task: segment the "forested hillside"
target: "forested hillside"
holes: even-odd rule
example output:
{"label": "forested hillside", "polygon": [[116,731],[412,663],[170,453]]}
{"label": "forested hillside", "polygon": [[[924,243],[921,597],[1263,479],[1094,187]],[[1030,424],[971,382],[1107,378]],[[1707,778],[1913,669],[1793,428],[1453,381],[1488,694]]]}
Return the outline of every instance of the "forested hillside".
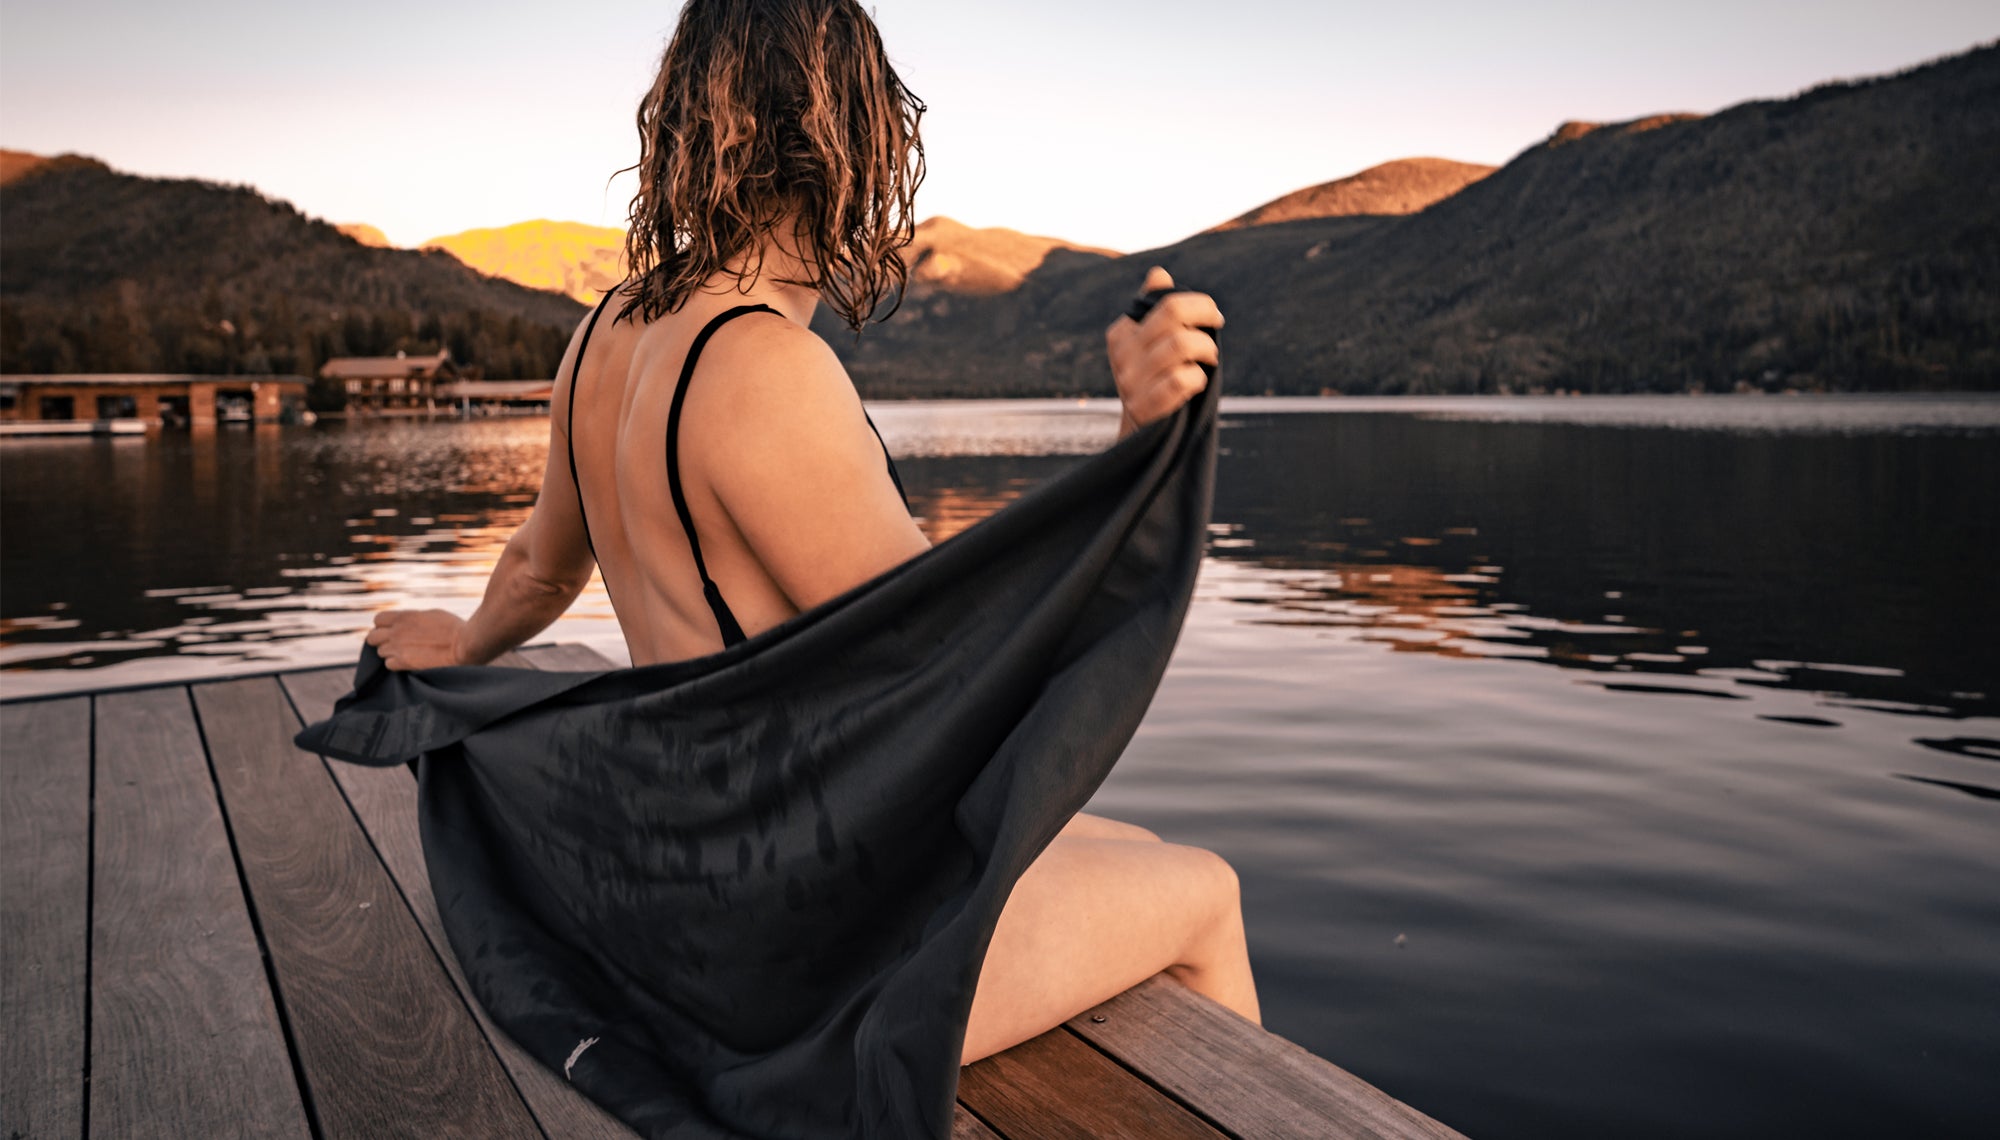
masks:
{"label": "forested hillside", "polygon": [[1298,190],[1262,205],[1212,229],[1216,231],[1324,217],[1404,215],[1419,212],[1492,173],[1495,167],[1430,157],[1420,157],[1386,162],[1346,177]]}
{"label": "forested hillside", "polygon": [[567,297],[480,275],[445,253],[372,248],[247,187],[130,176],[78,155],[47,160],[9,151],[0,173],[0,372],[153,372],[313,374],[329,356],[432,352],[447,346],[457,360],[489,378],[538,378],[552,375],[583,307]]}
{"label": "forested hillside", "polygon": [[[2000,46],[1990,45],[1890,77],[1825,85],[1790,99],[1747,103],[1707,117],[1665,114],[1621,124],[1566,123],[1497,171],[1435,159],[1403,160],[1289,195],[1167,248],[1120,257],[1057,240],[930,219],[909,251],[912,286],[895,316],[856,339],[823,310],[815,321],[868,396],[1108,394],[1102,334],[1152,263],[1217,296],[1227,312],[1227,383],[1236,392],[1456,393],[1522,391],[1963,390],[2000,388],[2000,69]],[[574,299],[476,273],[446,252],[372,248],[245,187],[123,176],[90,159],[0,154],[0,371],[314,372],[328,356],[449,350],[490,379],[549,376],[582,309]],[[580,293],[603,282],[561,279]]]}
{"label": "forested hillside", "polygon": [[869,395],[1109,393],[1102,332],[1153,262],[1217,296],[1225,308],[1228,383],[1234,392],[1454,393],[1572,389],[1601,392],[1760,389],[1887,390],[2000,389],[2000,73],[2000,49],[1991,45],[1892,77],[1822,86],[1792,99],[1747,103],[1707,117],[1665,115],[1620,125],[1566,124],[1497,171],[1413,215],[1328,217],[1208,232],[1166,248],[1111,260],[1054,253],[1015,290],[984,298],[951,297],[912,304],[856,342],[836,327],[822,328]]}

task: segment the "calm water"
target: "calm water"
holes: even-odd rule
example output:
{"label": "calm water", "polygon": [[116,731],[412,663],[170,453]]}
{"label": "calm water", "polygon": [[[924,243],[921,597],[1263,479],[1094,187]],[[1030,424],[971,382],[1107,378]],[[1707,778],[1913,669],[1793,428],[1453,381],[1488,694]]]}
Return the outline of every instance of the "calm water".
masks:
{"label": "calm water", "polygon": [[[1222,852],[1239,868],[1268,1025],[1476,1137],[1993,1136],[2000,1115],[2000,400],[1711,399],[1234,401],[1227,407],[1212,554],[1159,701],[1092,808]],[[351,660],[374,610],[416,604],[470,611],[502,543],[532,505],[546,445],[545,419],[226,431],[138,440],[6,441],[0,452],[0,673],[5,695]],[[939,403],[876,409],[928,532],[942,541],[1107,441],[1116,418],[1109,405]],[[595,587],[548,634],[627,659],[602,590]]]}

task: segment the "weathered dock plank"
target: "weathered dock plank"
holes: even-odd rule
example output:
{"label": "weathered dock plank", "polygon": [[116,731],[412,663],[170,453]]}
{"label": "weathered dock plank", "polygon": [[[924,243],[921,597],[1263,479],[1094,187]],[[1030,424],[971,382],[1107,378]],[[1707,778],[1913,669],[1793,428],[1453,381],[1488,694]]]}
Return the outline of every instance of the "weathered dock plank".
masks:
{"label": "weathered dock plank", "polygon": [[96,814],[92,933],[89,1132],[99,1137],[244,1135],[304,1138],[310,1132],[194,716],[186,689],[178,686],[105,695],[95,700]]}
{"label": "weathered dock plank", "polygon": [[323,1137],[542,1137],[538,1128],[319,757],[299,751],[290,740],[300,725],[276,678],[262,677],[192,686],[222,798]]}
{"label": "weathered dock plank", "polygon": [[[337,763],[329,765],[342,785],[387,864],[405,890],[426,931],[452,971],[453,981],[475,1009],[482,1030],[489,1037],[551,1140],[631,1137],[631,1132],[526,1053],[479,1010],[448,947],[429,886],[415,820],[416,789],[403,769],[368,769]],[[495,664],[555,670],[587,671],[616,668],[616,663],[580,643],[564,643],[526,647],[496,660]],[[334,702],[348,690],[352,675],[345,668],[287,674],[284,681],[303,717],[310,721],[330,713]],[[954,1121],[953,1140],[1001,1140],[960,1104]]]}
{"label": "weathered dock plank", "polygon": [[950,1135],[950,1140],[1006,1140],[967,1111],[961,1102],[958,1107]]}
{"label": "weathered dock plank", "polygon": [[[375,768],[337,762],[328,765],[432,947],[539,1123],[549,1136],[561,1140],[629,1140],[635,1134],[530,1055],[492,1023],[471,993],[442,926],[423,856],[417,818],[417,786],[406,766]],[[352,684],[351,670],[339,668],[287,674],[282,680],[301,717],[308,722],[326,717]]]}
{"label": "weathered dock plank", "polygon": [[1069,1028],[1243,1140],[1268,1140],[1306,1136],[1392,1140],[1465,1140],[1460,1133],[1394,1099],[1359,1078],[1160,974],[1067,1022]]}
{"label": "weathered dock plank", "polygon": [[1009,1140],[1224,1140],[1225,1136],[1073,1034],[1059,1028],[976,1062],[961,1071],[959,1101]]}
{"label": "weathered dock plank", "polygon": [[[6,908],[4,980],[9,1028],[0,1038],[0,1130],[13,1137],[89,1135],[454,1136],[629,1140],[633,1134],[500,1034],[473,1001],[441,928],[422,857],[415,786],[406,767],[371,769],[309,757],[290,745],[301,718],[318,719],[347,690],[353,671],[347,666],[0,704]],[[1460,1134],[1161,975],[1041,1036],[963,1070],[952,1140],[1311,1138],[1455,1138]],[[505,655],[497,665],[599,671],[615,665],[582,645],[541,645]]]}
{"label": "weathered dock plank", "polygon": [[0,1006],[7,1024],[0,1036],[0,1134],[25,1137],[76,1137],[82,1132],[87,981],[91,751],[90,698],[80,697],[0,706],[0,900],[0,953],[6,965],[0,976]]}

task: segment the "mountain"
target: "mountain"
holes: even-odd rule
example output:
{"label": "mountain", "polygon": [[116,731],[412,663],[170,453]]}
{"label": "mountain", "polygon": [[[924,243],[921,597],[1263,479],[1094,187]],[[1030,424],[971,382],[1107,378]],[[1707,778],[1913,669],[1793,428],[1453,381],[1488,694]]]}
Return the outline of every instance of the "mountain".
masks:
{"label": "mountain", "polygon": [[381,230],[375,226],[363,223],[337,223],[334,228],[342,234],[365,246],[380,248],[392,248],[392,244]]}
{"label": "mountain", "polygon": [[1306,218],[1204,233],[1165,248],[1116,259],[1050,257],[1011,292],[954,299],[947,312],[909,305],[858,339],[829,325],[825,332],[866,394],[876,396],[1110,393],[1102,335],[1152,263],[1217,296],[1230,320],[1224,338],[1230,389],[1237,392],[1457,393],[1565,389],[1606,392],[1705,389],[1907,390],[2000,388],[2000,104],[2000,46],[1992,44],[1887,77],[1825,84],[1789,99],[1749,102],[1705,117],[1659,116],[1616,125],[1567,124],[1496,171],[1414,214]]}
{"label": "mountain", "polygon": [[50,160],[46,157],[26,152],[4,149],[0,149],[0,187],[8,184],[44,165]]}
{"label": "mountain", "polygon": [[1341,179],[1309,187],[1283,196],[1213,228],[1211,232],[1313,218],[1367,215],[1404,215],[1416,213],[1491,174],[1497,167],[1426,157],[1390,161]]}
{"label": "mountain", "polygon": [[425,241],[421,248],[443,249],[478,271],[535,288],[563,293],[584,304],[594,304],[603,292],[624,279],[624,230],[540,219],[497,228],[474,229]]}
{"label": "mountain", "polygon": [[[424,242],[423,248],[443,249],[479,271],[531,286],[564,292],[582,302],[592,303],[608,288],[623,279],[624,230],[539,220],[500,228],[471,230]],[[1105,257],[1118,256],[1112,251],[1076,246],[1058,239],[1025,234],[1006,228],[976,229],[939,215],[920,224],[903,256],[910,267],[910,292],[912,301],[942,295],[986,296],[1013,290],[1055,250]]]}
{"label": "mountain", "polygon": [[5,257],[0,262],[0,372],[132,371],[313,374],[329,356],[434,352],[446,346],[456,359],[492,378],[552,376],[583,308],[570,298],[481,275],[444,252],[369,248],[324,222],[244,186],[132,176],[78,155],[31,161],[8,155],[0,188],[0,232],[5,234]]}
{"label": "mountain", "polygon": [[1054,238],[1030,235],[1006,228],[971,228],[946,216],[935,216],[917,225],[913,242],[904,250],[912,300],[940,293],[968,296],[987,296],[1008,292],[1016,288],[1047,260],[1050,253],[1058,250],[1103,258],[1120,256],[1114,251],[1078,246]]}

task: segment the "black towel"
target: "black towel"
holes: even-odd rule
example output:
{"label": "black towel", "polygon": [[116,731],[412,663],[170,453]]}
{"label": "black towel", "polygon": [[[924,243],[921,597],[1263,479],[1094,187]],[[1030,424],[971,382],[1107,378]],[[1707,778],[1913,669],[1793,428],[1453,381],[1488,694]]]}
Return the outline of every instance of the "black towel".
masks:
{"label": "black towel", "polygon": [[997,918],[1016,880],[1100,785],[1137,728],[1165,668],[1195,585],[1211,509],[1219,380],[1182,409],[1138,431],[948,541],[829,602],[718,654],[686,662],[574,674],[479,666],[392,672],[364,645],[352,693],[295,738],[305,750],[382,767],[416,758],[424,855],[447,935],[477,1001],[528,1052],[648,1138],[944,1138],[950,1132],[968,1009]]}

